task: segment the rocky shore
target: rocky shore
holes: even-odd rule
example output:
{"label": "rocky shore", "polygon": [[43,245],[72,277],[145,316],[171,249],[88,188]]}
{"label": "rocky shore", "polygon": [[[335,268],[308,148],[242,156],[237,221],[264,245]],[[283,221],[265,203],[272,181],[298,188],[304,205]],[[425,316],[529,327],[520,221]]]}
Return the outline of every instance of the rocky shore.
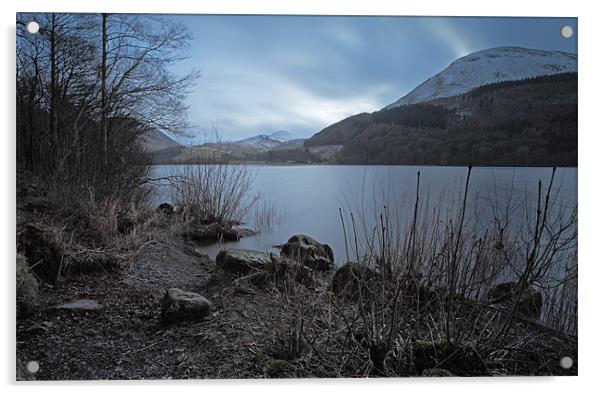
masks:
{"label": "rocky shore", "polygon": [[[68,280],[61,280],[61,265],[51,266],[57,259],[72,258],[42,228],[29,224],[22,227],[18,245],[38,278],[38,301],[35,308],[17,314],[17,379],[60,380],[105,379],[273,378],[419,376],[484,376],[577,374],[577,363],[569,369],[561,369],[558,360],[566,355],[577,361],[576,339],[545,328],[536,322],[541,306],[541,295],[534,289],[521,293],[507,343],[502,349],[493,347],[487,333],[507,321],[509,300],[514,299],[515,285],[501,284],[490,291],[487,305],[476,305],[470,300],[454,300],[458,315],[474,316],[474,329],[459,341],[450,341],[432,328],[442,327],[442,322],[429,323],[442,317],[446,299],[441,289],[418,284],[404,296],[408,305],[414,305],[419,294],[420,313],[409,312],[394,332],[381,321],[382,332],[367,326],[366,308],[377,308],[375,297],[367,304],[368,296],[382,286],[386,274],[364,264],[352,262],[336,268],[332,248],[306,235],[292,235],[277,254],[232,249],[222,250],[213,261],[197,251],[198,246],[229,237],[245,236],[231,226],[205,223],[193,229],[188,228],[146,240],[134,252],[121,255],[113,269],[71,271]],[[25,364],[35,360],[41,368],[34,374],[28,372]],[[164,205],[158,209],[167,218],[175,214],[173,209]],[[38,266],[30,264],[37,258],[44,262]]]}

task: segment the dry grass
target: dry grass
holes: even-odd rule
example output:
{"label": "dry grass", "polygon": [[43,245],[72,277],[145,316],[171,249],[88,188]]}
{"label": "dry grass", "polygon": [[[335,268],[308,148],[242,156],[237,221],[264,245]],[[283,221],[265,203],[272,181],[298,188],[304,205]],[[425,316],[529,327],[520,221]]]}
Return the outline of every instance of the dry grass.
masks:
{"label": "dry grass", "polygon": [[[430,211],[421,206],[419,176],[416,197],[409,223],[402,227],[389,207],[383,207],[373,222],[351,212],[346,216],[341,209],[342,230],[347,241],[347,253],[355,256],[353,260],[372,274],[353,277],[359,285],[353,287],[353,297],[334,295],[328,287],[312,292],[295,283],[278,292],[284,303],[286,312],[274,343],[276,356],[301,362],[313,373],[323,376],[408,376],[421,374],[423,370],[443,367],[458,375],[559,374],[576,374],[576,369],[565,371],[558,367],[558,361],[563,354],[576,358],[576,237],[577,233],[576,210],[556,209],[552,203],[554,172],[544,190],[539,183],[539,196],[533,212],[526,204],[518,216],[530,225],[513,227],[511,221],[517,219],[506,210],[498,210],[490,224],[468,219],[467,199],[470,192],[470,167],[464,188],[455,210],[446,212]],[[537,316],[525,316],[521,311],[522,295],[534,290],[542,292],[543,304]],[[491,305],[488,296],[492,288],[502,282],[514,282],[516,290],[505,303]]]}

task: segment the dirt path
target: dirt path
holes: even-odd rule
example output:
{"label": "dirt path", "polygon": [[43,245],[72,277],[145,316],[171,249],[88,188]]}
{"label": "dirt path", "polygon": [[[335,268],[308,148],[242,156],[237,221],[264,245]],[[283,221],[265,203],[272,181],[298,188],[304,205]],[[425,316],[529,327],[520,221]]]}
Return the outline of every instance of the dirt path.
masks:
{"label": "dirt path", "polygon": [[[63,286],[43,289],[45,304],[37,314],[26,319],[20,319],[17,328],[17,360],[23,364],[35,359],[41,367],[34,377],[39,380],[115,379],[216,378],[262,377],[266,358],[264,351],[271,336],[271,328],[278,317],[278,302],[271,294],[254,290],[235,288],[211,279],[212,262],[198,255],[189,245],[155,242],[145,246],[122,273],[78,277]],[[159,302],[164,291],[171,286],[197,292],[208,298],[214,305],[213,314],[201,322],[167,326],[161,324]],[[84,311],[55,309],[56,305],[79,299],[96,299],[103,307],[98,310]]]}

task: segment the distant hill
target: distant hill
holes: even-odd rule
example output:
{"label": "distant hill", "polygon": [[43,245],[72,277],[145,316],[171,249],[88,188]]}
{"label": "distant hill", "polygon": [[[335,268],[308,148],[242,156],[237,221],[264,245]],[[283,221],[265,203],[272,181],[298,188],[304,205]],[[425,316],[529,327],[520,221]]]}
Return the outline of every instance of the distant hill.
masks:
{"label": "distant hill", "polygon": [[250,146],[255,148],[259,151],[268,150],[276,148],[294,139],[292,133],[282,130],[269,134],[261,134],[240,140],[232,142],[227,142],[224,144],[231,145],[239,145]]}
{"label": "distant hill", "polygon": [[215,143],[208,143],[187,147],[179,146],[166,148],[153,152],[155,163],[205,162],[212,159],[218,151],[220,155],[231,161],[256,162],[274,162],[278,163],[297,162],[311,162],[322,161],[321,155],[312,156],[312,150],[321,151],[325,149],[308,149],[303,146],[305,139],[293,139],[292,133],[285,131],[279,131],[269,134],[261,134],[236,141]]}

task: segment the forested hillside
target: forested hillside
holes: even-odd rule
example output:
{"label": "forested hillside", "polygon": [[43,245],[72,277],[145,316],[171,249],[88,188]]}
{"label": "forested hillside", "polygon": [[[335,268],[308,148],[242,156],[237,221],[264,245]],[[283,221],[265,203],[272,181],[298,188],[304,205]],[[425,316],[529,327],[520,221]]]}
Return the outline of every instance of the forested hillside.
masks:
{"label": "forested hillside", "polygon": [[577,166],[577,73],[566,73],[517,81],[502,82],[483,86],[461,95],[432,101],[422,104],[408,105],[372,113],[355,115],[328,127],[315,135],[305,143],[306,147],[340,144],[344,145],[336,161],[343,163],[386,164],[486,165]]}

